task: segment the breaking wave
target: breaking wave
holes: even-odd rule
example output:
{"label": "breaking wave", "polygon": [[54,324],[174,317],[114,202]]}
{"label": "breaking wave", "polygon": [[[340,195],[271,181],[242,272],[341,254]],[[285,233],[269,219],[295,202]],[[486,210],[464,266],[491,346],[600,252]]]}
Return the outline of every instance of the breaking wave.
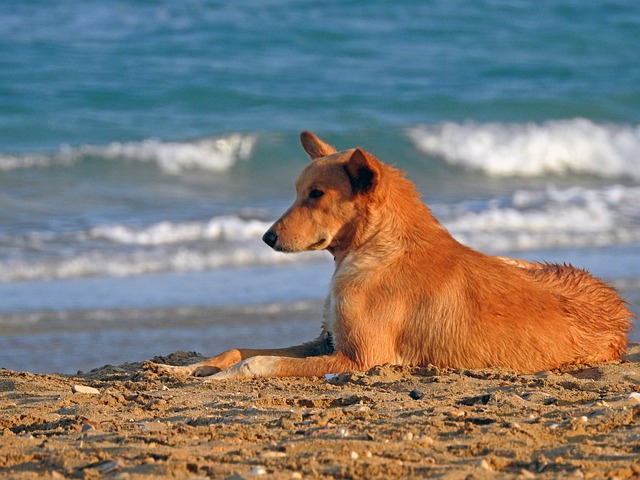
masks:
{"label": "breaking wave", "polygon": [[443,158],[448,164],[479,170],[491,176],[540,176],[546,174],[566,174],[571,172],[598,176],[606,178],[629,178],[640,181],[640,125],[598,124],[586,119],[577,119],[548,121],[540,124],[530,123],[456,123],[448,122],[431,126],[418,126],[408,130],[408,136],[417,148],[424,153]]}
{"label": "breaking wave", "polygon": [[85,158],[91,157],[109,160],[123,160],[155,163],[166,173],[177,174],[189,169],[198,169],[212,171],[221,171],[229,169],[239,160],[245,160],[249,158],[256,142],[256,136],[236,133],[221,137],[210,137],[187,142],[167,142],[155,139],[149,139],[138,142],[114,142],[106,146],[85,145],[78,147],[63,147],[57,152],[50,154],[31,153],[19,155],[0,154],[0,171],[55,166],[70,166]]}
{"label": "breaking wave", "polygon": [[232,216],[222,216],[199,222],[162,222],[142,227],[123,225],[103,225],[79,232],[35,232],[24,235],[0,237],[0,248],[11,253],[7,259],[0,262],[0,282],[32,281],[54,279],[89,277],[120,277],[171,272],[184,272],[201,271],[220,268],[260,265],[274,265],[299,261],[311,261],[322,257],[321,253],[311,252],[300,255],[287,255],[273,251],[261,241],[261,237],[271,224],[255,219],[244,219]]}
{"label": "breaking wave", "polygon": [[269,227],[270,223],[252,219],[246,220],[233,216],[224,216],[201,222],[196,221],[176,223],[166,221],[157,223],[146,227],[135,227],[123,225],[111,225],[95,227],[88,232],[88,237],[106,239],[117,243],[137,245],[158,245],[209,240],[221,240],[236,241],[255,239],[259,239]]}
{"label": "breaking wave", "polygon": [[[326,261],[329,255],[316,252],[292,255],[273,252],[260,239],[272,222],[229,215],[199,221],[175,222],[166,221],[144,226],[136,226],[117,224],[96,226],[79,232],[33,232],[26,234],[0,237],[0,246],[7,255],[0,263],[0,282],[9,282],[96,276],[118,277],[171,272],[185,272],[259,265],[275,265],[293,262]],[[608,186],[599,188],[581,188],[559,189],[552,187],[541,190],[519,190],[508,196],[449,204],[430,204],[435,215],[460,242],[488,253],[500,254],[519,251],[638,244],[640,239],[640,187]]]}
{"label": "breaking wave", "polygon": [[516,191],[511,196],[477,204],[466,202],[453,206],[434,206],[434,212],[439,215],[445,225],[458,240],[475,248],[491,252],[518,251],[581,247],[598,247],[640,242],[640,211],[637,207],[640,203],[640,187],[611,186],[598,189],[590,189],[579,187],[561,190],[551,187],[541,191]]}

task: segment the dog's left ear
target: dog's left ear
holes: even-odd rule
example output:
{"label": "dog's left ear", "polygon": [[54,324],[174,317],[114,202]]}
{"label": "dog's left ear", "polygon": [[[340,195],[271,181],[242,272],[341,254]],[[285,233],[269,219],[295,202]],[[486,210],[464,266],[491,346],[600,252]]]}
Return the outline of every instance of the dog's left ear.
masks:
{"label": "dog's left ear", "polygon": [[350,158],[344,167],[355,193],[367,193],[373,190],[378,183],[380,171],[379,167],[380,163],[374,156],[361,149],[357,148],[353,152]]}
{"label": "dog's left ear", "polygon": [[336,149],[330,145],[324,142],[311,132],[309,131],[303,131],[300,135],[301,144],[312,160],[336,153]]}

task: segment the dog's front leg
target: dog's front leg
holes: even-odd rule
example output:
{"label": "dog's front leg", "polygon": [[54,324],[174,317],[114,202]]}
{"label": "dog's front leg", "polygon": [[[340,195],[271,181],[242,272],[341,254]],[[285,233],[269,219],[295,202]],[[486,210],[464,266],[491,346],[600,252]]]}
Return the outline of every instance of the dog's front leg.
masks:
{"label": "dog's front leg", "polygon": [[226,369],[207,377],[204,382],[233,379],[242,379],[274,377],[320,377],[327,374],[340,373],[351,370],[367,370],[367,366],[361,365],[345,356],[339,352],[335,354],[303,358],[297,358],[277,356],[256,356],[245,359]]}
{"label": "dog's front leg", "polygon": [[271,356],[282,357],[306,357],[322,355],[331,353],[333,349],[331,339],[327,332],[323,332],[319,337],[314,340],[301,345],[277,349],[234,349],[228,350],[216,356],[194,364],[183,366],[177,366],[148,362],[144,365],[146,369],[160,373],[181,376],[185,375],[189,376],[204,377],[212,375],[225,370],[252,357],[267,357]]}
{"label": "dog's front leg", "polygon": [[145,362],[144,369],[150,371],[160,374],[167,374],[175,376],[205,376],[213,374],[222,370],[221,368],[208,364],[208,360],[206,361],[200,362],[188,365],[179,366],[175,365],[161,364],[149,361]]}

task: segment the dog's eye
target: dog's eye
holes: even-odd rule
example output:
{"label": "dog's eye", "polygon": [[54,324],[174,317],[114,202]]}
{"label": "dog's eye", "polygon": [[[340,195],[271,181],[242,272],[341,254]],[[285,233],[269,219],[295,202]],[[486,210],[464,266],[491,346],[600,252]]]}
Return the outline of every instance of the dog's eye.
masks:
{"label": "dog's eye", "polygon": [[312,189],[309,194],[309,198],[314,199],[316,199],[322,197],[324,194],[324,192],[320,190],[316,189]]}

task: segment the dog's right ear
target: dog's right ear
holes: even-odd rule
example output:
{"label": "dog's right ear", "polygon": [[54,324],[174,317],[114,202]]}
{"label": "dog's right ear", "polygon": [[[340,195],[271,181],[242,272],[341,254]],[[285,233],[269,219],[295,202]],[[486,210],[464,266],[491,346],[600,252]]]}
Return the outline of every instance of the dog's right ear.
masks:
{"label": "dog's right ear", "polygon": [[312,160],[332,154],[336,153],[336,149],[321,140],[310,131],[303,131],[300,135],[301,144]]}
{"label": "dog's right ear", "polygon": [[362,194],[371,192],[377,185],[379,181],[380,171],[380,164],[379,160],[367,152],[357,147],[353,152],[350,158],[344,167],[349,179],[355,193]]}

